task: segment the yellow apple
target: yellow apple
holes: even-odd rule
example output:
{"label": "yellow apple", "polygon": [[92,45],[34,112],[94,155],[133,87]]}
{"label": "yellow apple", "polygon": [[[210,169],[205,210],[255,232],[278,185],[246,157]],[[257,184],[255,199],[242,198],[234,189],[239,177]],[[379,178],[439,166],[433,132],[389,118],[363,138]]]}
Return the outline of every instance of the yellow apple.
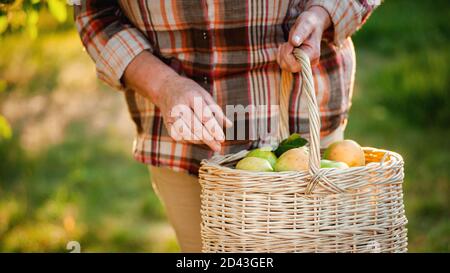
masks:
{"label": "yellow apple", "polygon": [[294,148],[287,151],[282,154],[278,159],[273,169],[278,172],[285,171],[303,171],[308,169],[309,163],[309,153],[307,147],[302,147],[298,148]]}
{"label": "yellow apple", "polygon": [[361,166],[365,166],[365,157],[364,152],[360,145],[356,142],[352,140],[343,140],[331,144],[326,150],[323,157],[325,159],[336,161],[344,162],[350,167]]}

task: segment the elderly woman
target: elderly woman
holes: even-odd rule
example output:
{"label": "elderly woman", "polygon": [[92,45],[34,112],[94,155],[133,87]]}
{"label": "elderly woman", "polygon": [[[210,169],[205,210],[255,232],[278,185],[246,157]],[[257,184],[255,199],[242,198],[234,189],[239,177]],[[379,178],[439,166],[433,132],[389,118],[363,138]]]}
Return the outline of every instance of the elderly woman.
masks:
{"label": "elderly woman", "polygon": [[[224,114],[229,106],[277,106],[281,69],[296,73],[302,69],[291,53],[295,47],[300,47],[310,58],[321,116],[321,145],[342,139],[351,102],[355,68],[355,54],[350,36],[363,24],[377,3],[373,0],[134,0],[86,0],[75,8],[75,20],[83,44],[95,63],[99,78],[115,88],[123,91],[137,132],[133,148],[134,158],[149,166],[153,186],[164,205],[169,219],[175,230],[182,252],[196,252],[201,250],[200,227],[200,188],[197,177],[200,161],[217,153],[230,153],[267,144],[267,134],[254,128],[269,127],[278,117],[278,112],[271,107],[261,107],[235,119],[235,115]],[[308,123],[305,100],[297,88],[300,79],[294,76],[289,106],[290,131],[307,135]],[[184,106],[182,116],[173,112],[178,106]]]}

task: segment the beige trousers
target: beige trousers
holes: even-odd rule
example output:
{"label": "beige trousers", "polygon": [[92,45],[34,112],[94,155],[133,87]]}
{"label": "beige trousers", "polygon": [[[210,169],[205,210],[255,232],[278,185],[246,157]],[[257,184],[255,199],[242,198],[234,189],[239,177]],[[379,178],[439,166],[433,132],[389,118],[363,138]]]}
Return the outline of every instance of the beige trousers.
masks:
{"label": "beige trousers", "polygon": [[[153,188],[164,206],[170,223],[174,229],[182,252],[201,252],[202,244],[201,246],[200,225],[201,221],[200,212],[200,193],[201,189],[197,177],[186,173],[173,171],[165,167],[159,167],[149,166]],[[344,123],[331,134],[321,139],[321,147],[326,147],[333,142],[343,139],[346,124]]]}

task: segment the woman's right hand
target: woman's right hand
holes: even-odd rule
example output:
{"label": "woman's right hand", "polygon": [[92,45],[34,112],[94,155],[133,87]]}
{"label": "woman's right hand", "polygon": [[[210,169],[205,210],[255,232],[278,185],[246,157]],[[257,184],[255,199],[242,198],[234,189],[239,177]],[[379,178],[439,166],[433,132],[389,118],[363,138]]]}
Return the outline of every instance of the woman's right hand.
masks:
{"label": "woman's right hand", "polygon": [[164,123],[171,137],[178,141],[184,141],[196,144],[205,144],[215,151],[220,151],[222,143],[225,139],[223,128],[232,126],[232,123],[226,117],[222,110],[216,103],[209,93],[191,79],[176,75],[178,76],[170,76],[165,79],[161,85],[157,94],[153,99],[154,103],[160,109]]}
{"label": "woman's right hand", "polygon": [[205,144],[215,151],[220,151],[221,147],[221,142],[225,141],[224,127],[231,127],[232,123],[226,117],[222,110],[216,103],[209,93],[194,81],[178,75],[175,71],[147,51],[143,51],[133,59],[127,67],[123,76],[123,81],[127,87],[150,99],[160,110],[167,130],[172,138],[177,141],[184,141],[196,144]]}

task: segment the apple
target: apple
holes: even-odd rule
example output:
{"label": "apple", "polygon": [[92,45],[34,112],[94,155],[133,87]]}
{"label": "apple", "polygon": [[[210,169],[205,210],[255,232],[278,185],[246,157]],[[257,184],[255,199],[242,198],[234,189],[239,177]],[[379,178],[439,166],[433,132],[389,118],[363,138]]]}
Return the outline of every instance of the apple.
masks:
{"label": "apple", "polygon": [[278,159],[273,169],[278,172],[285,171],[303,171],[308,169],[309,163],[309,153],[307,147],[302,147],[298,148],[294,148],[287,151],[282,154]]}
{"label": "apple", "polygon": [[255,157],[265,159],[270,162],[271,166],[273,167],[275,164],[277,160],[277,159],[276,155],[272,152],[272,147],[268,146],[264,147],[263,147],[256,149],[255,149],[249,152],[246,157]]}
{"label": "apple", "polygon": [[320,168],[328,168],[345,169],[350,167],[346,164],[347,163],[335,161],[323,159],[320,162]]}
{"label": "apple", "polygon": [[346,163],[349,167],[364,166],[365,164],[365,157],[364,152],[360,145],[356,142],[352,140],[343,140],[336,142],[332,143],[325,151],[323,157],[325,159],[342,162]]}
{"label": "apple", "polygon": [[268,160],[262,158],[254,157],[245,157],[239,161],[236,166],[236,169],[251,171],[268,172],[274,171],[273,170],[272,166]]}

